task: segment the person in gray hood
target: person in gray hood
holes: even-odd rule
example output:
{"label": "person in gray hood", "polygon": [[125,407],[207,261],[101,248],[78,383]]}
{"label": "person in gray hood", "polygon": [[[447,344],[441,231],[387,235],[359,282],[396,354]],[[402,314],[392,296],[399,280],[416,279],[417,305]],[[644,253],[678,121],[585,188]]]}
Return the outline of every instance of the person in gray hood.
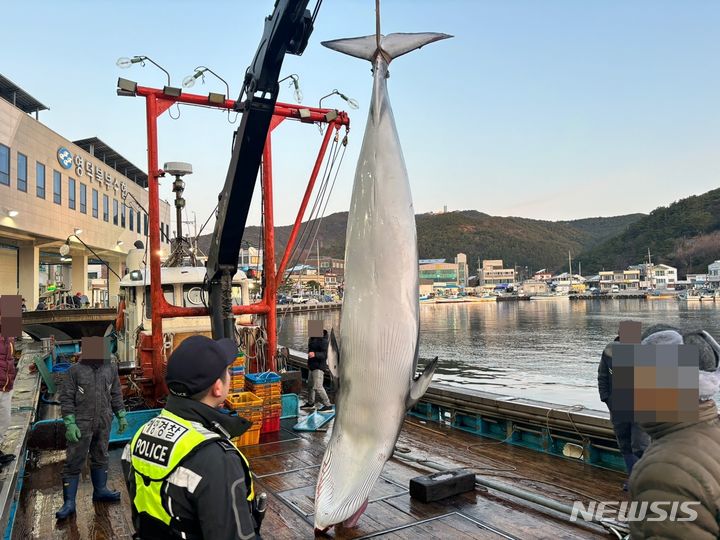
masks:
{"label": "person in gray hood", "polygon": [[697,418],[684,421],[642,423],[643,428],[651,435],[652,442],[642,459],[635,466],[630,480],[631,500],[652,511],[653,505],[664,505],[662,510],[676,517],[669,519],[650,519],[646,513],[643,519],[629,522],[633,540],[653,539],[708,540],[720,538],[720,454],[720,423],[717,406],[714,399],[720,389],[720,344],[706,331],[678,332],[667,330],[645,335],[642,344],[656,345],[671,344],[694,345],[698,350],[699,403]]}
{"label": "person in gray hood", "polygon": [[[118,432],[122,433],[127,427],[126,413],[122,395],[117,367],[108,358],[98,357],[89,352],[92,347],[87,338],[83,338],[83,353],[79,362],[71,366],[64,379],[60,391],[61,411],[66,428],[67,447],[65,464],[62,471],[64,504],[56,514],[56,518],[60,520],[69,517],[75,513],[75,499],[79,482],[79,477],[89,451],[90,457],[90,470],[93,487],[93,501],[106,502],[120,502],[120,493],[107,489],[108,448],[113,412],[118,418],[119,425]],[[88,338],[91,340],[104,338]]]}

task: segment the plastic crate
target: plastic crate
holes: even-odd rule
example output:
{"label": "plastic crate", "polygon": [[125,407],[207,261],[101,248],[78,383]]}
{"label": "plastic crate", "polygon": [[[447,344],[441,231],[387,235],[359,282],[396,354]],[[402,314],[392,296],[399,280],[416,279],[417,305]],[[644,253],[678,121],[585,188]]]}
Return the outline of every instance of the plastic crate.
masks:
{"label": "plastic crate", "polygon": [[263,418],[262,424],[261,433],[267,433],[278,432],[280,429],[280,415],[279,414],[272,416]]}
{"label": "plastic crate", "polygon": [[256,445],[260,442],[259,441],[261,430],[260,428],[253,427],[253,428],[245,432],[242,436],[231,439],[231,442],[237,447]]}
{"label": "plastic crate", "polygon": [[246,376],[250,383],[255,385],[259,384],[263,384],[279,382],[281,381],[281,376],[274,372],[263,372],[261,373],[257,373],[247,374]]}
{"label": "plastic crate", "polygon": [[257,409],[261,409],[263,404],[263,399],[250,392],[240,392],[238,393],[232,393],[227,395],[226,403],[232,410],[239,411],[248,409],[250,410]]}
{"label": "plastic crate", "polygon": [[249,415],[241,414],[237,415],[253,423],[250,429],[259,429],[262,425],[264,417],[263,417],[262,413],[253,413]]}
{"label": "plastic crate", "polygon": [[298,417],[299,403],[299,399],[297,394],[283,394],[281,397],[282,412],[281,413],[281,419],[288,418]]}
{"label": "plastic crate", "polygon": [[263,418],[271,416],[280,416],[282,412],[282,404],[275,404],[273,405],[264,406],[262,413]]}

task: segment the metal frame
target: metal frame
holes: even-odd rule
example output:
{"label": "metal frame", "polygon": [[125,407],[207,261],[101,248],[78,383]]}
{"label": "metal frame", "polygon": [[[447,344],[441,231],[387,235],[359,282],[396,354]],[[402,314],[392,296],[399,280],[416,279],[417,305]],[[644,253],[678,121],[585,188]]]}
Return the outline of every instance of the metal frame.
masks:
{"label": "metal frame", "polygon": [[[262,301],[246,306],[232,306],[232,314],[256,314],[265,316],[265,325],[268,336],[266,356],[270,372],[276,370],[275,352],[277,348],[277,321],[276,308],[277,290],[282,280],[331,137],[344,126],[349,131],[350,121],[347,113],[331,109],[317,108],[277,102],[275,107],[263,154],[262,171],[263,175],[262,204],[264,219],[264,249],[263,274],[265,285]],[[163,378],[164,367],[162,363],[162,319],[175,317],[210,316],[208,308],[185,308],[168,304],[162,293],[160,263],[159,200],[158,179],[165,174],[158,164],[158,140],[157,119],[173,105],[179,103],[235,111],[243,111],[243,103],[227,99],[222,104],[209,102],[209,96],[183,93],[178,96],[167,95],[162,89],[137,86],[135,95],[145,97],[148,150],[149,230],[152,316],[152,357],[154,392],[156,399],[167,393]],[[329,126],[326,131],[320,148],[286,248],[279,266],[275,273],[274,218],[271,132],[286,119],[293,119],[308,123],[325,123]]]}

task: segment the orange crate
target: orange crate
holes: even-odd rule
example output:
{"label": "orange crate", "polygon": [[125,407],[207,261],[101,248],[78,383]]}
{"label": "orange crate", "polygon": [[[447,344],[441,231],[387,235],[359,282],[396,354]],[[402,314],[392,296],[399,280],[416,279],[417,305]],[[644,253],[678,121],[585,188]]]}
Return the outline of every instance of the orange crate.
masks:
{"label": "orange crate", "polygon": [[276,416],[274,415],[280,416],[282,411],[282,405],[271,405],[263,408],[262,415],[264,419],[270,416]]}
{"label": "orange crate", "polygon": [[237,393],[227,394],[226,403],[234,410],[239,411],[240,409],[262,407],[263,403],[263,399],[250,392],[241,392]]}
{"label": "orange crate", "polygon": [[234,438],[230,441],[237,447],[255,445],[259,444],[260,433],[262,429],[254,427],[253,428],[245,432],[242,436]]}

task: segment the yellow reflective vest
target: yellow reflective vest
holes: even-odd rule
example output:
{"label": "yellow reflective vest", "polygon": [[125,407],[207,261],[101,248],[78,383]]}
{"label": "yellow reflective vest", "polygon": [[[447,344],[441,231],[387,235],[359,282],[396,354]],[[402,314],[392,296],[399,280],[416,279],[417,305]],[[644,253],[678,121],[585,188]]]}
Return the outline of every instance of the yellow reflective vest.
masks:
{"label": "yellow reflective vest", "polygon": [[[203,446],[221,439],[220,435],[188,421],[164,409],[158,416],[145,424],[135,435],[131,443],[131,462],[135,479],[135,494],[133,503],[138,513],[145,513],[169,526],[172,518],[162,503],[161,490],[163,483],[182,462],[186,458]],[[255,497],[253,484],[248,461],[242,453],[236,449],[242,460],[244,472],[249,482],[247,499],[251,504]]]}

